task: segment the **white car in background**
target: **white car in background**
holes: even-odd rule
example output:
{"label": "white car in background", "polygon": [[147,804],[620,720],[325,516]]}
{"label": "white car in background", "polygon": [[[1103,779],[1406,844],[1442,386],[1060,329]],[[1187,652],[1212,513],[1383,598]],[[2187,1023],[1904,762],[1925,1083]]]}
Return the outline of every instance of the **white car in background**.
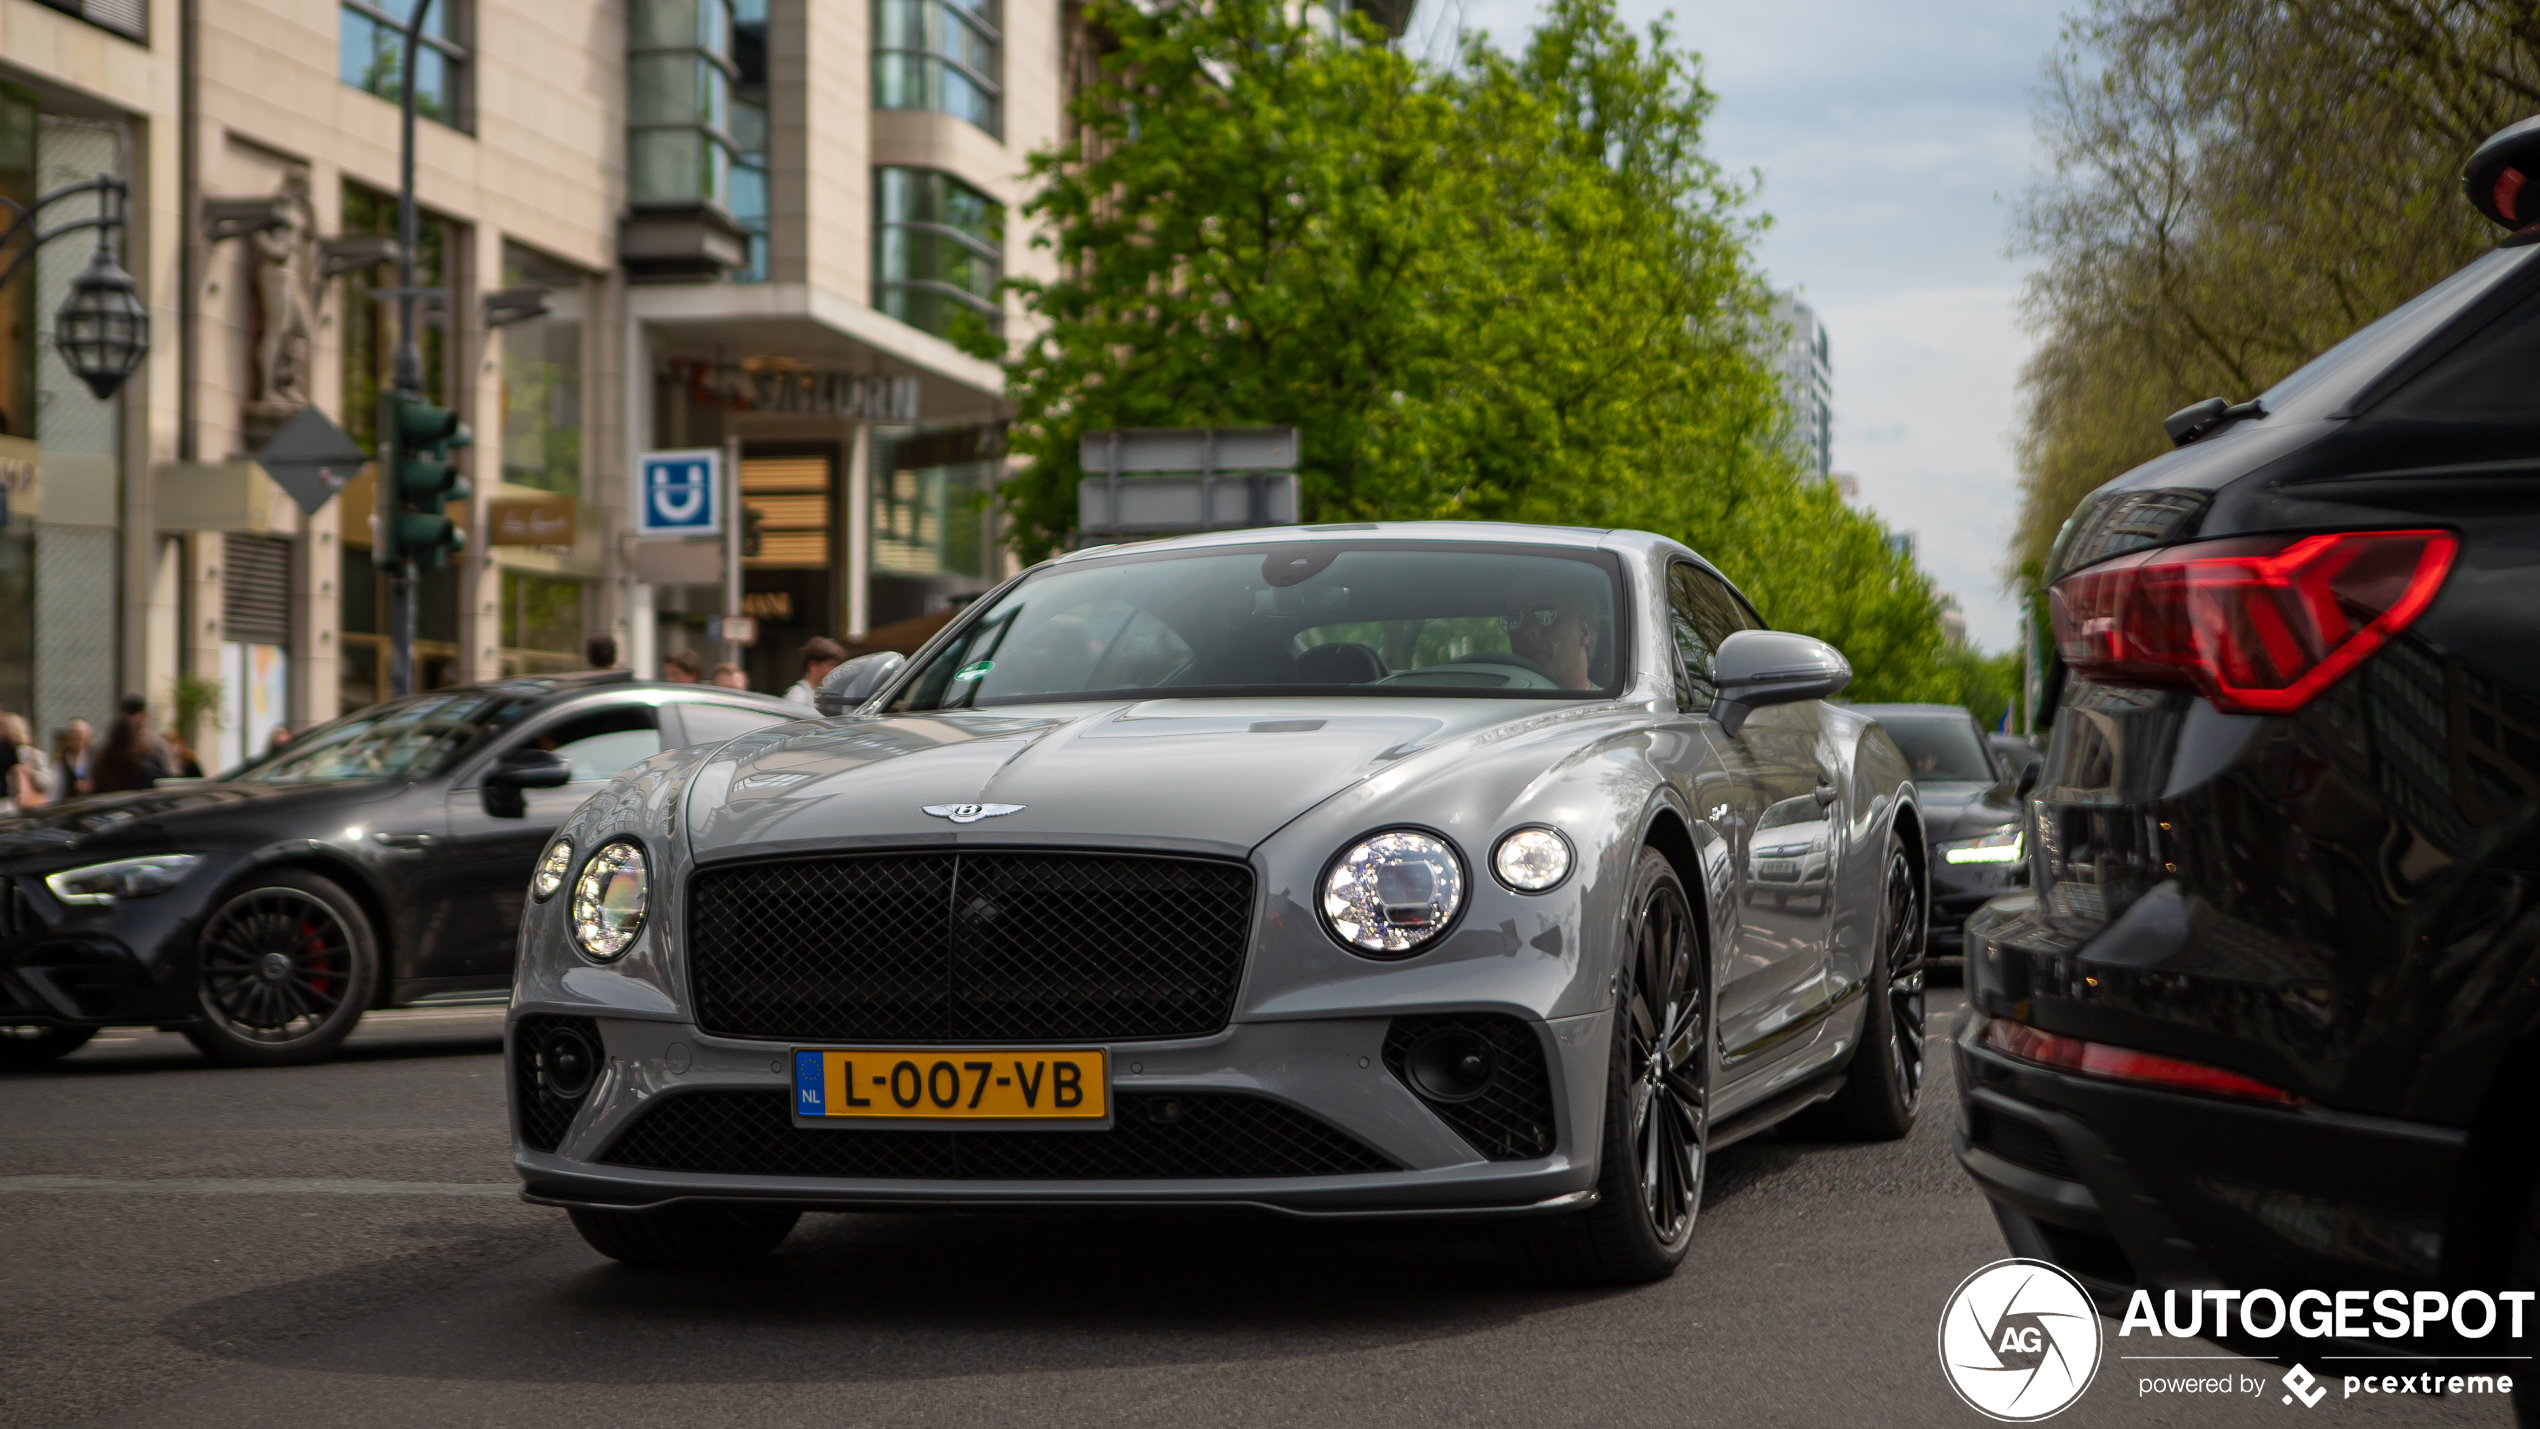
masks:
{"label": "white car in background", "polygon": [[1747,900],[1751,903],[1768,897],[1776,907],[1787,907],[1794,896],[1813,898],[1821,911],[1829,892],[1829,807],[1812,795],[1802,795],[1770,805],[1758,821],[1749,845]]}

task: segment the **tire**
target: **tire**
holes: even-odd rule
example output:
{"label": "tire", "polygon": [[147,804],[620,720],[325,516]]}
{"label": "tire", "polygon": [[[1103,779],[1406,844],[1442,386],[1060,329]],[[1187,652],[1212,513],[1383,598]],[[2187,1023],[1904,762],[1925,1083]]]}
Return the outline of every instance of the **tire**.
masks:
{"label": "tire", "polygon": [[1924,1009],[1927,921],[1923,896],[1910,855],[1901,839],[1891,835],[1885,876],[1879,943],[1865,991],[1869,999],[1859,1042],[1847,1064],[1845,1083],[1836,1096],[1790,1120],[1791,1132],[1813,1140],[1898,1141],[1911,1132],[1919,1111],[1925,1077]]}
{"label": "tire", "polygon": [[0,1071],[31,1071],[45,1068],[83,1046],[95,1036],[97,1028],[25,1027],[0,1027]]}
{"label": "tire", "polygon": [[207,1057],[233,1066],[284,1066],[318,1061],[343,1043],[373,998],[378,963],[376,938],[359,904],[335,882],[304,869],[276,869],[256,876],[234,888],[206,922],[196,944],[196,1021],[184,1033]]}
{"label": "tire", "polygon": [[1657,852],[1644,850],[1635,869],[1625,943],[1628,962],[1618,995],[1608,1071],[1595,1204],[1583,1210],[1516,1220],[1507,1225],[1502,1247],[1538,1278],[1571,1285],[1614,1286],[1649,1283],[1671,1275],[1685,1255],[1700,1209],[1707,1162],[1708,1092],[1711,1082],[1707,965],[1698,922],[1674,867]]}
{"label": "tire", "polygon": [[784,1241],[800,1218],[801,1211],[761,1206],[687,1203],[650,1211],[614,1211],[571,1208],[568,1213],[577,1232],[591,1248],[608,1257],[632,1265],[714,1268],[762,1258]]}

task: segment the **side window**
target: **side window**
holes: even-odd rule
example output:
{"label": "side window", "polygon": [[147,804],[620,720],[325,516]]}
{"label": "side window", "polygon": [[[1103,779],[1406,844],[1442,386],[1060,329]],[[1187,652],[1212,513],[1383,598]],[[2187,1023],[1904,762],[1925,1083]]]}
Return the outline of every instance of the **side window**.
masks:
{"label": "side window", "polygon": [[618,705],[577,715],[531,735],[529,744],[555,752],[572,764],[574,782],[605,780],[663,749],[656,712],[645,705]]}
{"label": "side window", "polygon": [[792,715],[717,703],[682,701],[676,709],[684,727],[686,743],[690,745],[721,744],[744,735],[804,716]]}
{"label": "side window", "polygon": [[1689,709],[1708,704],[1717,694],[1710,681],[1713,653],[1728,633],[1756,626],[1733,594],[1716,578],[1690,564],[1679,562],[1669,568],[1670,623],[1681,664],[1679,679],[1679,703]]}

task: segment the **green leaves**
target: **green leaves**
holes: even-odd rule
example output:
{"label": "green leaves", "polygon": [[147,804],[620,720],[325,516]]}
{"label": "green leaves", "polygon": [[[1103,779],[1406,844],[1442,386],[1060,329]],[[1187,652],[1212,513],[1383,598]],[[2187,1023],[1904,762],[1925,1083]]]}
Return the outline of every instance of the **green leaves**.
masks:
{"label": "green leaves", "polygon": [[1033,158],[1034,216],[1062,277],[1016,282],[1039,327],[1008,356],[1012,449],[1030,462],[1003,490],[1019,553],[1034,559],[1064,542],[1074,522],[1079,435],[1116,426],[1292,424],[1302,431],[1302,481],[1309,520],[1452,518],[1645,528],[1678,537],[1723,565],[1775,623],[1832,639],[1854,659],[1860,698],[1933,696],[1943,685],[1936,601],[1926,579],[1884,545],[1884,529],[1799,471],[1778,386],[1763,360],[1769,299],[1747,249],[1763,220],[1699,147],[1712,97],[1663,27],[1635,35],[1604,0],[1557,0],[1521,56],[1472,43],[1452,69],[1425,68],[1359,32],[1342,39],[1265,0],[1145,8],[1094,0],[1088,17],[1117,43],[1074,104],[1075,143]]}

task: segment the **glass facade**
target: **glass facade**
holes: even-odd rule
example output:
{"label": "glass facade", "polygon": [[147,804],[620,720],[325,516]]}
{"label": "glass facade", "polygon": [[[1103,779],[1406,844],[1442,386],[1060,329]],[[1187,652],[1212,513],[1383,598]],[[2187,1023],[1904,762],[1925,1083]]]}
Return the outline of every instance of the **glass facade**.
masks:
{"label": "glass facade", "polygon": [[[28,261],[5,287],[0,287],[0,436],[31,438],[36,435],[37,265]],[[37,197],[38,106],[33,94],[0,83],[0,198],[23,209],[32,206]],[[64,218],[59,211],[47,213],[48,226]],[[0,209],[0,225],[13,216],[8,209]],[[14,256],[20,245],[12,243],[8,256]]]}
{"label": "glass facade", "polygon": [[[396,103],[402,100],[403,27],[410,21],[417,0],[342,0],[339,11],[339,77],[349,85]],[[419,115],[453,127],[465,127],[464,100],[467,54],[460,42],[459,10],[465,0],[433,0],[418,46],[416,105]]]}
{"label": "glass facade", "polygon": [[992,135],[1001,136],[1001,10],[998,0],[874,0],[875,105],[879,108],[934,111],[965,119]]}
{"label": "glass facade", "polygon": [[875,307],[893,317],[939,336],[953,336],[956,323],[966,319],[983,324],[989,332],[1002,332],[998,292],[1002,279],[1002,207],[989,197],[938,171],[883,167],[876,171]]}
{"label": "glass facade", "polygon": [[501,572],[500,645],[501,673],[506,676],[576,670],[584,665],[579,650],[583,629],[584,586],[582,581],[515,570]]}
{"label": "glass facade", "polygon": [[731,214],[748,235],[749,260],[731,275],[732,281],[762,283],[768,280],[768,242],[769,182],[767,69],[767,0],[735,0],[733,57],[736,77],[732,106],[732,133],[735,149],[731,188]]}
{"label": "glass facade", "polygon": [[503,287],[543,286],[549,289],[547,316],[502,327],[502,478],[505,482],[579,497],[583,471],[583,400],[584,274],[534,251],[505,246]]}
{"label": "glass facade", "polygon": [[731,91],[738,74],[733,60],[734,14],[730,0],[632,0],[629,11],[629,132],[630,200],[638,207],[705,203],[730,212],[735,152]]}

